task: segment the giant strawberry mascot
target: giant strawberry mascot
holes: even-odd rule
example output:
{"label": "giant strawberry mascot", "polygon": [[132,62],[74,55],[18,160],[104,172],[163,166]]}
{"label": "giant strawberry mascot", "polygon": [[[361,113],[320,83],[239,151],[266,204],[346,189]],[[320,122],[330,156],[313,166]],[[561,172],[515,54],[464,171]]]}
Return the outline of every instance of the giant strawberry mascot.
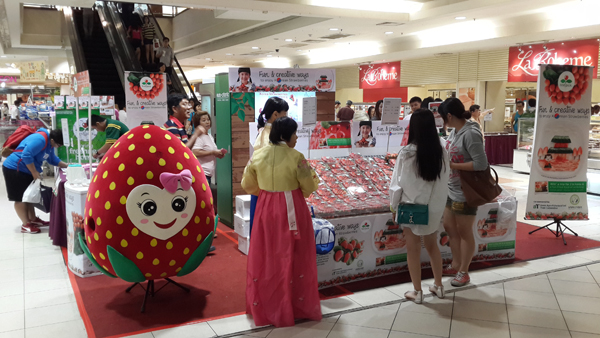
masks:
{"label": "giant strawberry mascot", "polygon": [[104,274],[135,283],[174,276],[183,276],[195,270],[206,256],[211,245],[215,228],[212,195],[201,167],[195,156],[181,141],[165,130],[156,126],[143,125],[133,129],[121,137],[107,153],[96,171],[89,189],[85,211],[85,237],[80,235],[80,241],[87,256]]}

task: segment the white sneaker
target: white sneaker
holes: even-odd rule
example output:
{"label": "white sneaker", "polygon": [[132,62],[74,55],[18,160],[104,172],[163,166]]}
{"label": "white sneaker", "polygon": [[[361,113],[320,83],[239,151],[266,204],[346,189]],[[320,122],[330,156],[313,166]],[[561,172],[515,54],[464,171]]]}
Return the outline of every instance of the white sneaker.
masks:
{"label": "white sneaker", "polygon": [[405,298],[412,301],[417,304],[422,304],[423,300],[423,294],[422,290],[420,291],[407,291],[404,295]]}
{"label": "white sneaker", "polygon": [[434,285],[429,287],[429,291],[436,296],[441,299],[445,298],[445,293],[444,286],[438,286],[434,284]]}

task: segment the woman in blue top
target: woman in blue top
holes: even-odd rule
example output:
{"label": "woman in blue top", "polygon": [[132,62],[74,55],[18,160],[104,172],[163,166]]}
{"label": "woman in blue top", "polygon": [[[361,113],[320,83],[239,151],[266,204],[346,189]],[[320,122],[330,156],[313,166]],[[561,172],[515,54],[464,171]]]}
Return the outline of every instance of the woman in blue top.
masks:
{"label": "woman in blue top", "polygon": [[21,233],[40,233],[39,226],[45,226],[49,224],[36,216],[33,204],[22,202],[22,198],[25,191],[32,182],[37,179],[41,179],[42,165],[44,161],[61,168],[66,168],[67,164],[59,159],[55,154],[54,149],[63,145],[63,139],[62,130],[56,129],[49,132],[47,129],[41,128],[38,132],[28,136],[22,141],[14,152],[4,161],[2,169],[6,185],[8,199],[15,203],[15,209],[22,222]]}

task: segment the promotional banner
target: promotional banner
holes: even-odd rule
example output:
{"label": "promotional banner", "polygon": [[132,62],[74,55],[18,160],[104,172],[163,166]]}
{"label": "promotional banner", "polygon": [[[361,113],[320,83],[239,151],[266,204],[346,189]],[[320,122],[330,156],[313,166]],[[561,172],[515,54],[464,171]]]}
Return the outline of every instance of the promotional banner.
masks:
{"label": "promotional banner", "polygon": [[287,92],[257,92],[255,95],[255,116],[256,120],[264,108],[267,101],[270,97],[278,97],[284,100],[288,103],[289,108],[287,116],[293,119],[297,122],[302,122],[303,98],[308,97],[316,97],[316,92],[293,92],[295,93]]}
{"label": "promotional banner", "polygon": [[400,88],[400,62],[391,62],[389,63],[362,65],[360,66],[359,75],[360,80],[359,85],[359,89],[370,89],[393,88]]}
{"label": "promotional banner", "polygon": [[71,85],[71,91],[73,96],[78,97],[83,96],[87,96],[91,95],[91,89],[89,75],[89,71],[85,71],[76,74],[72,76]]}
{"label": "promotional banner", "polygon": [[42,82],[46,80],[46,69],[47,71],[46,61],[33,61],[31,62],[23,62],[18,64],[18,69],[19,67],[21,73],[20,75],[19,82],[23,83],[36,82]]}
{"label": "promotional banner", "polygon": [[280,69],[239,67],[241,68],[229,68],[229,88],[230,92],[260,92],[264,91],[277,92],[335,92],[335,69],[306,69],[292,68]]}
{"label": "promotional banner", "polygon": [[383,155],[387,151],[389,135],[389,128],[393,126],[382,125],[381,121],[352,121],[352,147],[354,152],[361,152],[362,154],[366,154],[364,151],[370,148],[377,148]]}
{"label": "promotional banner", "polygon": [[327,149],[350,148],[352,147],[352,133],[351,122],[345,122],[333,121],[325,122],[318,122],[311,133],[310,149]]}
{"label": "promotional banner", "polygon": [[[406,241],[401,227],[393,222],[391,213],[328,219],[335,228],[335,246],[329,253],[317,255],[317,262],[319,289],[331,286],[374,277],[408,271]],[[510,259],[515,258],[516,232],[516,198],[509,197],[501,203],[491,203],[479,206],[473,227],[474,236],[476,245],[473,254],[473,262]],[[452,260],[448,234],[440,223],[440,229],[436,232],[438,246],[441,252],[444,264],[449,264]],[[422,247],[421,254],[421,268],[428,268],[430,259],[426,250]]]}
{"label": "promotional banner", "polygon": [[591,82],[595,69],[591,67],[559,65],[540,65],[540,72],[538,82],[538,97],[529,188],[526,213],[526,218],[536,220],[556,219],[567,220],[581,220],[588,219],[587,195],[587,168],[591,104]]}
{"label": "promotional banner", "polygon": [[145,121],[151,121],[158,126],[162,126],[167,120],[167,90],[165,74],[161,73],[137,72],[125,72],[125,77],[127,80],[126,89],[127,125],[130,128],[141,125]]}
{"label": "promotional banner", "polygon": [[[71,163],[78,162],[79,149],[81,152],[81,163],[87,163],[89,156],[89,146],[88,135],[89,129],[87,124],[88,116],[88,109],[80,110],[78,121],[76,114],[75,107],[71,106],[72,109],[56,109],[56,127],[63,130],[63,137],[66,145],[68,141],[69,147],[59,147],[57,151],[58,158],[67,163]],[[92,150],[98,150],[104,145],[106,138],[105,132],[100,132],[92,128]],[[99,114],[99,110],[92,110],[92,114]],[[77,98],[67,96],[67,102],[73,102],[68,99],[70,98],[78,99]]]}
{"label": "promotional banner", "polygon": [[[589,66],[598,69],[599,42],[597,39],[558,42],[510,47],[509,54],[508,82],[532,82],[537,81],[540,64],[552,64],[578,66]],[[593,72],[593,78],[597,77],[596,72]]]}

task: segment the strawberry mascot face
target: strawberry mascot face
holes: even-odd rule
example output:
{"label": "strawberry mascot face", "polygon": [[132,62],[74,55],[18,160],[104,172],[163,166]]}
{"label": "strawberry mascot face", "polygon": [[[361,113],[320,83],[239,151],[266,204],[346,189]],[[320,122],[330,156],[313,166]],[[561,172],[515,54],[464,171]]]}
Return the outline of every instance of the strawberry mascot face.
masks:
{"label": "strawberry mascot face", "polygon": [[175,136],[157,126],[138,126],[122,136],[106,154],[93,177],[87,197],[85,216],[85,236],[79,239],[90,260],[106,275],[123,279],[129,282],[138,282],[188,274],[198,267],[210,249],[215,228],[212,194],[200,165],[193,153]]}

